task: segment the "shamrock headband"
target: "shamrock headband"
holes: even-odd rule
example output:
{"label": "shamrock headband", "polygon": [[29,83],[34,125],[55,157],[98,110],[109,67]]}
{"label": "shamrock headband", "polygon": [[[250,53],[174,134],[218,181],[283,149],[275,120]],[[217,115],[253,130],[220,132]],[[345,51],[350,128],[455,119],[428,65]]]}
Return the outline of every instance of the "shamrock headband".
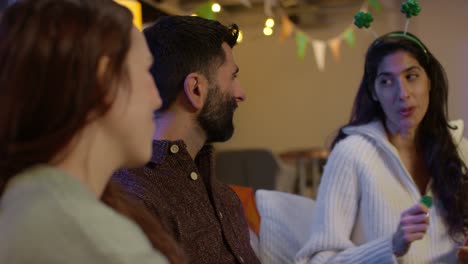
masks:
{"label": "shamrock headband", "polygon": [[393,32],[395,33],[390,33],[383,36],[377,40],[371,45],[376,46],[381,42],[381,40],[382,38],[387,37],[399,37],[404,38],[418,45],[423,52],[425,57],[426,57],[427,61],[429,61],[429,54],[426,48],[421,41],[411,35],[410,35],[403,33]]}
{"label": "shamrock headband", "polygon": [[403,33],[391,33],[384,36],[389,37],[402,37],[407,39],[417,44],[421,49],[424,53],[426,57],[428,57],[428,53],[426,48],[422,43],[421,41],[414,37],[410,35]]}
{"label": "shamrock headband", "polygon": [[[412,16],[416,16],[420,13],[421,9],[417,1],[418,0],[408,0],[402,3],[401,9],[401,13],[405,14],[407,19],[406,21],[404,33],[389,33],[383,37],[401,37],[411,41],[418,45],[424,53],[428,61],[429,57],[426,47],[416,38],[412,36],[407,34],[408,24],[409,26],[409,20]],[[377,34],[370,27],[370,26],[374,19],[371,13],[361,11],[354,16],[354,23],[359,29],[364,27],[370,31],[376,38],[379,38]],[[377,41],[372,45],[377,45],[381,41]]]}
{"label": "shamrock headband", "polygon": [[[421,9],[417,0],[406,0],[408,1],[402,3],[401,9],[401,13],[405,14],[406,18],[407,18],[405,27],[404,34],[406,34],[408,29],[409,21],[412,16],[417,16],[421,11]],[[368,12],[366,12],[360,11],[359,13],[354,16],[354,24],[359,28],[366,27],[364,28],[370,29],[370,25],[373,20],[374,20],[372,15]],[[373,32],[376,37],[377,39],[377,34]]]}

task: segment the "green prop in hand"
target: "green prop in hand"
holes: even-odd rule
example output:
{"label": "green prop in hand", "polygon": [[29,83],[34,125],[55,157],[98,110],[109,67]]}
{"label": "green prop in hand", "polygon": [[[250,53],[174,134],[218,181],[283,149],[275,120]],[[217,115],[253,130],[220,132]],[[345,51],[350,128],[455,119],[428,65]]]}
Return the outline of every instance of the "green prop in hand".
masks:
{"label": "green prop in hand", "polygon": [[421,9],[417,0],[408,0],[407,2],[403,3],[402,2],[401,12],[406,15],[407,18],[411,18],[412,16],[416,16],[420,13]]}
{"label": "green prop in hand", "polygon": [[366,13],[361,11],[355,15],[354,18],[354,24],[359,28],[366,27],[364,28],[369,28],[372,21],[373,21],[373,17],[370,13]]}
{"label": "green prop in hand", "polygon": [[433,202],[432,197],[425,195],[423,196],[422,196],[419,202],[424,205],[428,208],[431,208]]}

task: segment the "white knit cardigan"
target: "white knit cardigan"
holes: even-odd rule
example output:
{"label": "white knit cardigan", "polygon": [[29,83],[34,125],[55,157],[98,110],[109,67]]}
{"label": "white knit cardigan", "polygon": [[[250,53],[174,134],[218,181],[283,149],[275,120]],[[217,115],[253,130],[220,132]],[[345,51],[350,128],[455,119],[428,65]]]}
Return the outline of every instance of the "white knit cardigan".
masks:
{"label": "white knit cardigan", "polygon": [[[397,258],[393,255],[391,243],[392,236],[396,231],[401,213],[419,201],[421,194],[399,157],[396,149],[388,140],[382,122],[373,122],[366,125],[346,128],[344,132],[349,136],[337,144],[328,159],[319,189],[311,236],[309,240],[296,256],[296,263],[434,263],[456,263],[456,252],[458,245],[449,238],[436,198],[430,212],[430,226],[424,238],[413,243],[405,256]],[[450,123],[458,127],[452,134],[462,158],[466,164],[468,155],[468,142],[463,137],[463,120]],[[431,189],[429,185],[427,192],[431,196]]]}

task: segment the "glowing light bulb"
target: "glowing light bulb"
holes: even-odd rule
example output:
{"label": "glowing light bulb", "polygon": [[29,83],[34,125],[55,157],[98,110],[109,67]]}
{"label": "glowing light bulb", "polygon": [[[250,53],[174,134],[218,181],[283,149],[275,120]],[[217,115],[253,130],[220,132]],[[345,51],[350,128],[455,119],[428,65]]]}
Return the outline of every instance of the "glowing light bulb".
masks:
{"label": "glowing light bulb", "polygon": [[265,27],[263,30],[264,35],[269,36],[273,34],[273,29],[269,27]]}
{"label": "glowing light bulb", "polygon": [[243,35],[242,31],[239,31],[239,34],[237,39],[237,43],[241,43],[243,40]]}
{"label": "glowing light bulb", "polygon": [[221,6],[217,3],[213,3],[211,9],[213,12],[217,13],[221,11]]}
{"label": "glowing light bulb", "polygon": [[265,26],[270,28],[274,27],[275,23],[274,19],[272,18],[268,18],[265,23]]}

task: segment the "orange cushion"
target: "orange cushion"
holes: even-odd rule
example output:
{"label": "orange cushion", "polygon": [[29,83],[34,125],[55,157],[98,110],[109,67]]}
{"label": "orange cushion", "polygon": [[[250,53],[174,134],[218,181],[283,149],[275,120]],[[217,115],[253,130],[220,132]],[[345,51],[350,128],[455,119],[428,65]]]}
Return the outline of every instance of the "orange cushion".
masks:
{"label": "orange cushion", "polygon": [[252,188],[234,185],[229,185],[236,193],[240,200],[242,204],[249,228],[258,236],[260,229],[260,216],[257,209],[254,192]]}

